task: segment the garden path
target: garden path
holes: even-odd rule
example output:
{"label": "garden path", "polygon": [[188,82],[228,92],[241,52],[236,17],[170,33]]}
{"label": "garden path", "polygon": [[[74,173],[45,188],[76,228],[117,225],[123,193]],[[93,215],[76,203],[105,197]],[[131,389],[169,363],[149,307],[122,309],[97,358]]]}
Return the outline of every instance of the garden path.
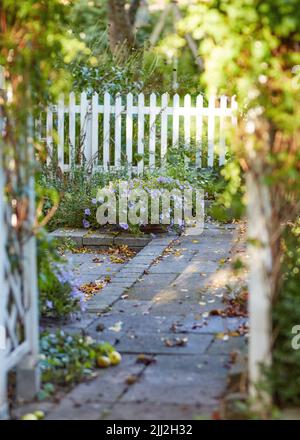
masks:
{"label": "garden path", "polygon": [[[99,376],[91,381],[79,384],[57,404],[49,409],[46,419],[100,419],[104,420],[131,419],[168,419],[179,420],[215,417],[219,410],[221,400],[226,390],[229,366],[238,351],[244,352],[247,340],[242,336],[246,318],[227,316],[225,310],[227,306],[224,299],[233,288],[232,266],[230,262],[234,254],[244,255],[245,251],[238,227],[231,225],[224,227],[206,225],[204,232],[198,236],[188,234],[176,239],[134,284],[105,312],[88,315],[85,331],[98,341],[109,341],[122,355],[121,365],[100,371]],[[92,257],[87,253],[82,260]],[[145,247],[143,251],[146,259],[147,252]]]}

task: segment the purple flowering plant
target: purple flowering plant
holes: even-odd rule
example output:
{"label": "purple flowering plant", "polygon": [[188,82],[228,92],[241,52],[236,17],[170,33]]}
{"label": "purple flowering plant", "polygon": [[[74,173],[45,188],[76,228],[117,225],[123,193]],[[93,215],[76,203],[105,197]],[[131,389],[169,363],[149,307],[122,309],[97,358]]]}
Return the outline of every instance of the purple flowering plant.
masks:
{"label": "purple flowering plant", "polygon": [[81,284],[67,264],[58,252],[55,242],[42,233],[38,237],[38,280],[40,313],[42,317],[59,318],[67,317],[76,312],[84,311],[85,307],[84,295],[79,288]]}

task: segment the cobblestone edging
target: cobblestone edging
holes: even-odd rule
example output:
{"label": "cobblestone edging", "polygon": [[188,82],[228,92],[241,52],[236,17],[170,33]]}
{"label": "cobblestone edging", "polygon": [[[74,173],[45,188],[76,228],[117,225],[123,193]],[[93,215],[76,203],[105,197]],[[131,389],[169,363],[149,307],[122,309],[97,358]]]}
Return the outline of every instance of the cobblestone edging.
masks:
{"label": "cobblestone edging", "polygon": [[101,294],[95,296],[87,302],[87,313],[99,313],[104,311],[118,300],[149,268],[158,257],[161,256],[164,251],[174,240],[178,238],[177,236],[168,236],[170,237],[158,238],[153,238],[134,258],[124,265],[120,271],[115,275],[113,277],[110,283],[101,290]]}
{"label": "cobblestone edging", "polygon": [[[93,250],[106,249],[112,246],[129,245],[127,246],[135,250],[140,250],[149,243],[150,243],[153,237],[149,234],[145,234],[142,236],[135,236],[131,234],[121,233],[104,233],[96,231],[92,232],[82,229],[74,229],[62,228],[54,231],[49,234],[51,237],[61,241],[65,239],[70,239],[75,243],[77,247],[87,247]],[[167,234],[161,234],[166,238]]]}

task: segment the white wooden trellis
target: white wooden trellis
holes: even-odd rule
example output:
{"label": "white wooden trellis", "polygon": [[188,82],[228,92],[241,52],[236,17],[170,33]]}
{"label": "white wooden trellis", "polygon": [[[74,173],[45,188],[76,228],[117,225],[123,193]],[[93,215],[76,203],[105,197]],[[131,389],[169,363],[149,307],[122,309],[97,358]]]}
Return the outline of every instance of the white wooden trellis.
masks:
{"label": "white wooden trellis", "polygon": [[[35,395],[39,387],[39,379],[38,356],[39,351],[38,336],[38,304],[36,254],[36,245],[34,237],[27,238],[21,244],[12,225],[12,207],[6,202],[4,197],[5,175],[3,167],[3,149],[1,145],[0,152],[0,252],[0,368],[0,419],[8,419],[7,386],[7,380],[9,371],[16,367],[16,389],[18,397],[29,399]],[[26,229],[31,228],[33,222],[35,209],[34,202],[34,185],[33,176],[27,180],[29,192],[29,200],[28,215],[26,221]],[[14,265],[7,252],[16,256],[20,264]],[[4,122],[0,114],[0,134],[2,135]],[[32,145],[28,145],[26,153],[32,157]],[[30,119],[28,129],[32,136],[33,128]],[[0,86],[2,96],[4,97],[3,82]]]}
{"label": "white wooden trellis", "polygon": [[69,171],[73,164],[81,162],[76,157],[84,158],[85,162],[94,169],[119,169],[123,167],[141,173],[147,168],[163,167],[168,147],[182,145],[188,150],[192,144],[196,151],[194,163],[187,155],[186,164],[204,168],[225,164],[226,142],[226,127],[236,125],[236,116],[237,104],[234,96],[230,99],[225,96],[218,98],[213,96],[209,97],[207,106],[202,95],[197,96],[195,100],[188,94],[181,98],[176,94],[172,98],[166,93],[159,97],[154,92],[147,96],[142,93],[136,96],[130,93],[125,96],[118,95],[114,97],[107,93],[102,96],[95,93],[91,96],[83,91],[77,101],[73,91],[66,102],[65,97],[61,96],[57,105],[49,105],[45,116],[41,118],[39,125],[41,128],[40,137],[45,140],[50,157],[55,158],[62,171]]}

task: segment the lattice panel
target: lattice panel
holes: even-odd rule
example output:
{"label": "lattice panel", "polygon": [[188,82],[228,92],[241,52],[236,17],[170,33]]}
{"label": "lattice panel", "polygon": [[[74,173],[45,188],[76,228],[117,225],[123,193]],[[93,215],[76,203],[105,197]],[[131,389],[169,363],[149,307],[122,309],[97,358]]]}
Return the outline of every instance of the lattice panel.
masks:
{"label": "lattice panel", "polygon": [[[8,356],[22,344],[26,339],[26,329],[25,324],[26,312],[24,280],[24,276],[21,262],[23,261],[22,249],[19,242],[16,231],[12,228],[6,228],[5,234],[6,240],[6,253],[4,261],[4,291],[6,305],[4,323],[6,334],[6,352]],[[9,225],[11,222],[11,213],[10,208],[6,205],[4,208],[4,225]]]}

